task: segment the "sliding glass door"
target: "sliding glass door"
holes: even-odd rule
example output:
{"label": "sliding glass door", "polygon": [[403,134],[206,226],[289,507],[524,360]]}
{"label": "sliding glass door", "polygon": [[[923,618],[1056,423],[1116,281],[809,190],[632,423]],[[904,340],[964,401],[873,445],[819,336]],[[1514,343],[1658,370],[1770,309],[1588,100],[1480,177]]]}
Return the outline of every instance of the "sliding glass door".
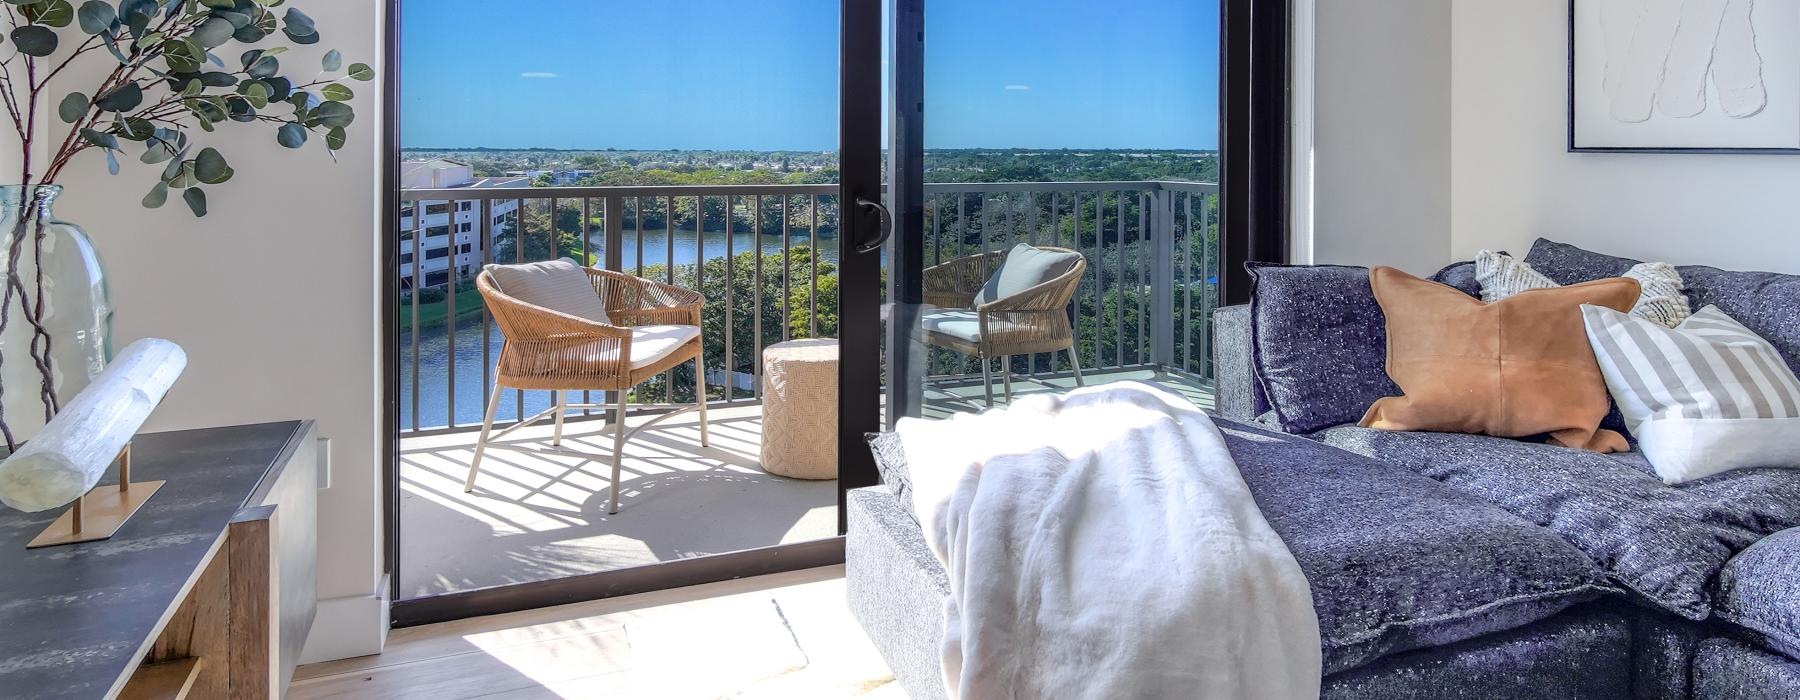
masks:
{"label": "sliding glass door", "polygon": [[[845,400],[880,382],[883,427],[907,416],[935,418],[1007,405],[1026,396],[1118,381],[1148,381],[1209,407],[1212,401],[1210,320],[1221,299],[1220,116],[1221,8],[1216,0],[1042,1],[890,0],[887,63],[889,154],[886,177],[894,232],[880,253],[847,258],[882,267],[881,277],[846,275],[845,318],[881,321],[880,333],[846,335],[846,359],[881,379],[846,386]],[[843,451],[863,451],[860,425],[844,427]]]}
{"label": "sliding glass door", "polygon": [[[555,0],[503,5],[471,0],[410,0],[398,6],[400,59],[397,217],[386,243],[393,251],[391,349],[397,377],[393,511],[396,620],[407,624],[675,586],[842,560],[835,465],[802,448],[836,439],[835,426],[765,435],[765,354],[772,345],[858,333],[865,320],[840,314],[840,302],[871,305],[843,281],[880,273],[849,251],[882,221],[878,211],[855,202],[880,200],[880,86],[848,79],[880,63],[879,1]],[[609,351],[633,370],[629,389],[605,372],[564,372],[520,388],[503,382],[502,358],[531,345],[510,336],[478,278],[485,266],[543,263],[563,259],[630,279],[643,294],[609,297],[609,323],[632,338],[631,346],[598,344],[571,366],[599,367]],[[633,331],[642,325],[697,327],[704,367],[688,359],[639,377],[672,331]],[[826,383],[799,400],[808,409],[838,402],[836,384]],[[677,413],[703,395],[709,403],[705,429],[697,412]],[[621,399],[627,408],[623,425],[611,415]]]}

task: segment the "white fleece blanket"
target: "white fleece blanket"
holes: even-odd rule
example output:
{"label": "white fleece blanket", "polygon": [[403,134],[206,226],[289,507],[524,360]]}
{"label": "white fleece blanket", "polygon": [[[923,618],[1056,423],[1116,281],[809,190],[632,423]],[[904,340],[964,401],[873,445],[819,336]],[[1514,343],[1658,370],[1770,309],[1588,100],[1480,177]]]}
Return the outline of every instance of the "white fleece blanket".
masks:
{"label": "white fleece blanket", "polygon": [[1212,420],[1181,397],[1145,384],[1125,383],[1020,399],[1009,407],[940,421],[904,418],[898,425],[913,483],[914,505],[929,544],[949,573],[952,594],[946,606],[943,671],[951,697],[975,700],[994,698],[1139,698],[1276,699],[1317,698],[1321,674],[1320,636],[1307,582],[1288,549],[1263,518]]}

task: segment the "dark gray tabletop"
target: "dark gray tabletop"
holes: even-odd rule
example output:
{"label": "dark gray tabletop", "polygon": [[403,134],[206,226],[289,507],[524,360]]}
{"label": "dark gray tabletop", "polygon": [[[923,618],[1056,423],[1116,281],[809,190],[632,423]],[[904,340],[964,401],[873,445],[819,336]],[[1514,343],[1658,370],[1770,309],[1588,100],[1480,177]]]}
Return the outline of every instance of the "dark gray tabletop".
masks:
{"label": "dark gray tabletop", "polygon": [[[166,616],[172,612],[233,517],[258,491],[263,479],[278,476],[271,470],[285,465],[310,426],[302,421],[140,435],[133,443],[133,481],[167,480],[167,484],[110,540],[28,550],[26,544],[62,513],[63,509],[28,514],[0,506],[0,696],[8,698],[102,698],[135,668]],[[116,484],[116,472],[102,482]]]}

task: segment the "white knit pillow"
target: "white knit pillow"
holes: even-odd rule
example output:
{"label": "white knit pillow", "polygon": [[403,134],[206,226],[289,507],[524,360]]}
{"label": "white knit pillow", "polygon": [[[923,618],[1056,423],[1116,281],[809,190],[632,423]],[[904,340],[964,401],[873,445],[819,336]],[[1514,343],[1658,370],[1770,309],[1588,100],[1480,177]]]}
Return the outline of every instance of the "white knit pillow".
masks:
{"label": "white knit pillow", "polygon": [[[1637,280],[1642,287],[1641,296],[1629,313],[1670,328],[1676,328],[1692,314],[1684,292],[1685,285],[1678,271],[1667,263],[1639,263],[1621,276]],[[1481,286],[1481,297],[1484,302],[1493,303],[1527,290],[1557,287],[1561,286],[1526,263],[1503,253],[1482,250],[1475,258],[1476,277]]]}

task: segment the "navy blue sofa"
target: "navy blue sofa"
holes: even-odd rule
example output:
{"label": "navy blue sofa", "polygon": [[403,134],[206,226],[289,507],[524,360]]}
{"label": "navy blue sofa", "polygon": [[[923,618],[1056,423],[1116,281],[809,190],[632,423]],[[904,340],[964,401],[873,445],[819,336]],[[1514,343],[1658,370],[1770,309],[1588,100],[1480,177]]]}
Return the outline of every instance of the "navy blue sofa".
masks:
{"label": "navy blue sofa", "polygon": [[[1296,434],[1419,474],[1497,506],[1566,540],[1601,568],[1615,590],[1601,603],[1630,621],[1633,698],[1800,698],[1800,468],[1748,468],[1670,487],[1658,480],[1641,453],[1602,455],[1523,440],[1457,434],[1377,431],[1343,424],[1320,427],[1348,409],[1392,389],[1367,371],[1367,362],[1381,363],[1381,340],[1368,338],[1366,310],[1345,310],[1363,302],[1302,291],[1216,312],[1217,414]],[[1716,305],[1772,342],[1790,366],[1800,372],[1800,276],[1680,266],[1693,308]],[[1620,275],[1639,261],[1600,254],[1547,240],[1538,240],[1525,260],[1561,284]],[[1446,268],[1439,281],[1473,291],[1467,265]],[[1285,358],[1338,354],[1315,370]],[[1354,272],[1315,268],[1298,272],[1317,277]],[[1307,397],[1308,387],[1331,395]],[[1358,348],[1352,337],[1375,346]]]}
{"label": "navy blue sofa", "polygon": [[[1639,455],[1593,455],[1531,442],[1461,435],[1377,432],[1326,422],[1291,431],[1271,404],[1266,386],[1290,391],[1327,386],[1323,404],[1357,405],[1356,391],[1385,391],[1381,381],[1281,375],[1272,382],[1259,371],[1256,325],[1248,307],[1233,307],[1216,313],[1217,415],[1232,454],[1266,518],[1290,547],[1312,587],[1326,653],[1323,697],[1366,699],[1800,698],[1800,469],[1744,469],[1676,487],[1662,486]],[[938,671],[947,578],[927,548],[910,508],[906,460],[892,434],[870,438],[885,483],[849,493],[847,571],[850,607],[913,698],[944,697]],[[1684,268],[1696,305],[1717,304],[1776,343],[1793,365],[1800,366],[1800,321],[1754,297],[1800,293],[1800,278]],[[1328,294],[1258,309],[1265,314],[1302,313],[1324,326],[1308,338],[1341,350],[1363,343],[1379,357],[1384,339],[1366,337],[1342,299]],[[1543,241],[1532,262],[1560,282],[1617,275],[1632,263]],[[1443,281],[1471,290],[1469,270],[1451,268]],[[1289,423],[1332,413],[1288,414]]]}

